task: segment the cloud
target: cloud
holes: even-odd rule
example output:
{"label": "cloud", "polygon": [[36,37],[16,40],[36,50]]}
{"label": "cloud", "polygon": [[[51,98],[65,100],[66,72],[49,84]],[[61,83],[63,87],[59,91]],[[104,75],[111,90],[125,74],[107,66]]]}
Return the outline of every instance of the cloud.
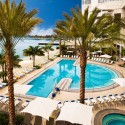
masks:
{"label": "cloud", "polygon": [[44,28],[36,27],[31,31],[30,35],[39,35],[43,36],[48,35],[52,35],[53,33],[53,28],[46,28],[48,29]]}

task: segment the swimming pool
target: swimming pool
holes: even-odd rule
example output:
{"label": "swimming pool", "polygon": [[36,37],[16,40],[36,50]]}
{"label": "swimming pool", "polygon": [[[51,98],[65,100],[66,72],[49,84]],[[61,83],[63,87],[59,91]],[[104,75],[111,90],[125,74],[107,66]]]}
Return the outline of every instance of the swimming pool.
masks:
{"label": "swimming pool", "polygon": [[125,125],[125,115],[117,114],[111,114],[107,115],[103,118],[102,123],[102,125]]}
{"label": "swimming pool", "polygon": [[[80,67],[78,66],[73,66],[73,62],[74,64],[75,60],[62,60],[57,63],[41,74],[33,80],[27,84],[29,85],[33,85],[33,87],[25,94],[30,95],[43,97],[47,97],[57,83],[63,78],[70,78],[72,79],[72,83],[71,84],[70,89],[79,89],[80,85],[79,86],[80,78]],[[112,70],[105,67],[93,64],[87,64],[86,71],[86,82],[85,80],[86,85],[86,89],[100,88],[108,86],[114,83],[113,82],[113,81],[110,79],[115,78],[119,76],[113,71]]]}

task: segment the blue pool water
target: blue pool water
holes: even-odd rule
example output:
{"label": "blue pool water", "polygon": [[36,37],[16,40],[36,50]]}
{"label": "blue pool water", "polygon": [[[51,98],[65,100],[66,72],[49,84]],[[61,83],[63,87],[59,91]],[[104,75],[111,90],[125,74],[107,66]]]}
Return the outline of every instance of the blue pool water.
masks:
{"label": "blue pool water", "polygon": [[125,125],[125,115],[115,114],[111,114],[107,115],[103,118],[102,123],[102,125]]}
{"label": "blue pool water", "polygon": [[[26,93],[29,95],[39,96],[43,97],[47,97],[57,83],[63,78],[70,78],[72,79],[72,83],[71,84],[70,89],[79,89],[80,85],[79,86],[80,78],[80,67],[78,66],[73,66],[74,60],[61,60],[61,61],[57,63],[51,67],[43,73],[29,83],[28,85],[33,85],[33,87]],[[86,71],[86,79],[85,84],[86,89],[92,89],[108,86],[112,84],[113,84],[113,81],[110,79],[115,78],[119,76],[113,71],[109,69],[108,68],[93,64],[87,64]]]}

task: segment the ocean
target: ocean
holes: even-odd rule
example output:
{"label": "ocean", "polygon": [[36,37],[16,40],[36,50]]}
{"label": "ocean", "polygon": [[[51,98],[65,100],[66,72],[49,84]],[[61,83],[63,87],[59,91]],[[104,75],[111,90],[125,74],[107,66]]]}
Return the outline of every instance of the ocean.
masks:
{"label": "ocean", "polygon": [[[15,48],[16,50],[17,55],[20,55],[20,59],[21,57],[22,59],[26,56],[23,56],[23,50],[28,48],[30,46],[37,46],[39,42],[40,43],[47,43],[51,42],[51,40],[45,39],[41,40],[43,39],[35,39],[27,38],[25,39],[24,39],[20,41],[19,42],[16,46]],[[54,49],[56,46],[53,46]],[[42,46],[41,44],[40,46]]]}

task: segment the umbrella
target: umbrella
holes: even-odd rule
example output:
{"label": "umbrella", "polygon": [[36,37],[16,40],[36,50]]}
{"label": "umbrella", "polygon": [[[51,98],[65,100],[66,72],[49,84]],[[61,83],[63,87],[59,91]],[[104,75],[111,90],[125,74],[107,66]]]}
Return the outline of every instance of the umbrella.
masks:
{"label": "umbrella", "polygon": [[92,52],[93,55],[98,53],[96,52]]}
{"label": "umbrella", "polygon": [[112,56],[105,54],[103,55],[99,56],[101,57],[106,58],[111,58]]}
{"label": "umbrella", "polygon": [[120,59],[123,59],[121,60],[125,61],[125,57],[124,57]]}
{"label": "umbrella", "polygon": [[57,108],[58,103],[59,102],[48,98],[37,97],[36,99],[29,103],[29,104],[26,108],[21,111],[22,112],[29,113],[35,116],[39,116],[44,118],[48,120],[49,120],[49,118],[54,110]]}
{"label": "umbrella", "polygon": [[121,87],[125,87],[125,78],[115,78],[111,80],[115,81],[114,82],[118,83]]}
{"label": "umbrella", "polygon": [[64,105],[61,109],[61,111],[57,119],[55,120],[58,121],[67,121],[74,124],[90,125],[91,125],[91,121],[93,113],[92,112],[92,106],[90,106],[74,102],[72,103],[68,103],[64,104]]}
{"label": "umbrella", "polygon": [[102,53],[102,51],[100,50],[95,52]]}

